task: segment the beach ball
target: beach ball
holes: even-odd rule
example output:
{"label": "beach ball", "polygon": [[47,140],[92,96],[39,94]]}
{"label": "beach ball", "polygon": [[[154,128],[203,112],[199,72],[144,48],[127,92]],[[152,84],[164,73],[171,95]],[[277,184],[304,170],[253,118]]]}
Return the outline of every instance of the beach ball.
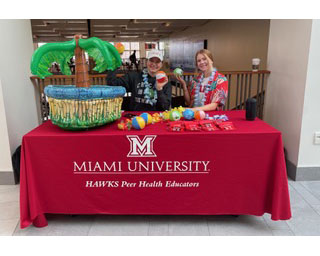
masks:
{"label": "beach ball", "polygon": [[182,76],[183,74],[183,70],[181,68],[177,68],[173,71],[174,75],[178,76]]}
{"label": "beach ball", "polygon": [[147,125],[152,123],[153,118],[152,117],[149,113],[143,113],[139,116],[142,117]]}
{"label": "beach ball", "polygon": [[121,43],[115,43],[114,45],[120,55],[121,54],[124,52],[125,48],[123,44]]}
{"label": "beach ball", "polygon": [[166,78],[166,73],[162,71],[158,71],[156,74],[156,78],[157,82],[161,83],[165,82]]}
{"label": "beach ball", "polygon": [[142,117],[138,116],[136,118],[135,116],[132,120],[132,125],[135,129],[139,130],[144,128],[146,124],[144,119]]}
{"label": "beach ball", "polygon": [[194,114],[194,118],[197,120],[201,120],[205,119],[206,115],[204,111],[200,110],[196,111]]}
{"label": "beach ball", "polygon": [[192,120],[194,117],[194,112],[190,109],[186,109],[183,113],[183,117],[187,120]]}
{"label": "beach ball", "polygon": [[180,120],[181,116],[180,112],[178,111],[173,110],[175,111],[171,111],[169,115],[170,120],[172,121],[176,121]]}

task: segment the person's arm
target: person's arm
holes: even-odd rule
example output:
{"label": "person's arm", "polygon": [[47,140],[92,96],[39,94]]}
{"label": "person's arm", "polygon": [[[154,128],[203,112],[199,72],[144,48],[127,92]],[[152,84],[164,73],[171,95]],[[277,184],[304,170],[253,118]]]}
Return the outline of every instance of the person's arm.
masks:
{"label": "person's arm", "polygon": [[177,80],[181,83],[183,89],[185,102],[187,106],[189,106],[191,101],[191,97],[190,92],[188,89],[186,82],[183,80],[181,76],[175,76]]}
{"label": "person's arm", "polygon": [[171,105],[171,93],[172,91],[171,87],[171,83],[168,83],[168,79],[167,78],[165,82],[160,84],[158,83],[157,82],[156,89],[158,98],[156,106],[157,106],[157,110],[166,111],[164,110],[169,110]]}
{"label": "person's arm", "polygon": [[220,109],[226,104],[228,92],[228,82],[227,78],[223,76],[223,77],[218,79],[217,84],[217,86],[215,90],[215,93],[212,98],[212,103],[218,103],[217,108]]}
{"label": "person's arm", "polygon": [[216,110],[219,104],[217,103],[212,103],[205,105],[201,107],[190,108],[194,111],[200,110],[207,111],[211,111]]}
{"label": "person's arm", "polygon": [[132,83],[130,78],[130,74],[128,74],[128,73],[121,77],[116,77],[116,72],[114,71],[108,71],[107,76],[107,85],[114,86],[121,86],[125,87],[127,92],[131,92],[132,87]]}
{"label": "person's arm", "polygon": [[196,107],[191,110],[196,110],[211,111],[216,110],[219,106],[219,108],[225,105],[227,97],[228,91],[228,82],[226,78],[224,76],[223,78],[219,78],[217,82],[217,86],[215,90],[214,89],[214,94],[212,98],[212,102],[208,104],[201,107]]}

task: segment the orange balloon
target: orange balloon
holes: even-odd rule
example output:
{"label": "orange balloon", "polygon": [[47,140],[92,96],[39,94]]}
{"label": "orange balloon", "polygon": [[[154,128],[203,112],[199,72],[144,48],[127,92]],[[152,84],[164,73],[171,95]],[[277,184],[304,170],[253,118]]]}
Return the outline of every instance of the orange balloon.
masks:
{"label": "orange balloon", "polygon": [[115,45],[114,45],[117,50],[119,53],[120,54],[122,54],[123,53],[125,49],[123,44],[121,43],[115,43]]}

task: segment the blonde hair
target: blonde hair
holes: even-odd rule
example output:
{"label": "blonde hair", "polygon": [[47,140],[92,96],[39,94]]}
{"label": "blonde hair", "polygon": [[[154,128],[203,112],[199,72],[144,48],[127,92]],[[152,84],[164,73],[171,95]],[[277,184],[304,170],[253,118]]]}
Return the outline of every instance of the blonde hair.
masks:
{"label": "blonde hair", "polygon": [[214,62],[213,60],[213,56],[211,52],[209,50],[205,49],[200,49],[202,50],[197,51],[195,55],[195,56],[196,72],[198,73],[199,72],[197,64],[197,56],[200,54],[204,55],[207,59],[209,59],[213,62]]}

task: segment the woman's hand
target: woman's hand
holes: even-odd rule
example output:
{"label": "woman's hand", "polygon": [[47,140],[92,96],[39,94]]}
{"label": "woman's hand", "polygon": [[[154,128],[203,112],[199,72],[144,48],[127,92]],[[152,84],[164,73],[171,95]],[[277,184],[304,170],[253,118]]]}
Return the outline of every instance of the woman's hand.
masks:
{"label": "woman's hand", "polygon": [[182,77],[178,75],[175,75],[176,80],[178,80],[182,85],[186,85],[186,83]]}

